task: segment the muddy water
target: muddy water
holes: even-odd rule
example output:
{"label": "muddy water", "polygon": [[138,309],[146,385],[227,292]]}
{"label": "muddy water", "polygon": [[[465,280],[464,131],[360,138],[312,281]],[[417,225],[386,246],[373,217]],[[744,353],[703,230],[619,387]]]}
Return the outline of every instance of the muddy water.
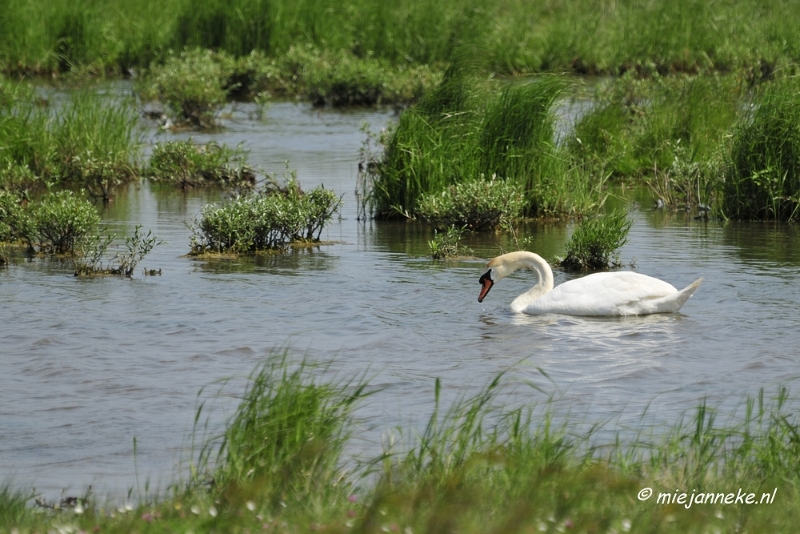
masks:
{"label": "muddy water", "polygon": [[[234,145],[241,142],[250,150],[252,164],[281,173],[287,160],[305,187],[322,183],[345,196],[343,219],[333,222],[322,237],[336,244],[264,257],[206,261],[186,258],[190,237],[184,221],[192,220],[206,203],[220,200],[215,192],[180,193],[143,184],[123,192],[102,215],[113,230],[130,233],[137,222],[167,241],[144,260],[142,267],[163,269],[160,277],[73,279],[69,265],[50,260],[18,261],[0,271],[0,478],[56,497],[63,487],[75,493],[92,484],[97,493],[123,497],[129,488],[163,488],[176,477],[188,443],[200,389],[226,377],[243,377],[278,347],[319,360],[334,359],[333,372],[346,376],[368,370],[374,385],[385,387],[359,411],[365,422],[359,436],[361,451],[375,453],[386,428],[418,424],[432,410],[434,378],[442,378],[444,401],[475,391],[503,370],[521,385],[527,379],[544,391],[520,385],[514,398],[525,403],[543,402],[551,395],[582,422],[612,421],[616,424],[637,426],[646,407],[652,422],[673,421],[704,398],[727,407],[739,403],[745,394],[795,383],[798,377],[800,236],[795,226],[701,222],[682,215],[665,215],[651,209],[644,198],[631,214],[634,222],[622,259],[681,288],[702,275],[706,281],[680,314],[630,318],[523,317],[511,313],[506,305],[534,282],[523,272],[499,283],[482,305],[476,301],[483,261],[513,246],[502,236],[476,236],[468,243],[482,259],[440,264],[425,258],[430,231],[414,224],[358,222],[353,191],[363,122],[379,128],[392,118],[391,112],[314,110],[303,104],[276,103],[262,121],[248,119],[247,107],[238,108],[224,133],[193,136]],[[562,224],[537,224],[523,230],[534,238],[530,248],[548,258],[560,254],[572,228]],[[217,402],[212,427],[228,414],[241,379]],[[172,138],[151,129],[148,141]],[[569,279],[557,271],[556,284]]]}

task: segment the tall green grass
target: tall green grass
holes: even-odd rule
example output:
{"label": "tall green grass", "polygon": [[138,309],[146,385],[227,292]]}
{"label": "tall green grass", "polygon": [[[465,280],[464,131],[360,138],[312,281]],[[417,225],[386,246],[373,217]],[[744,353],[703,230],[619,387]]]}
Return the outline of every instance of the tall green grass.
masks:
{"label": "tall green grass", "polygon": [[460,46],[472,47],[489,68],[502,74],[569,71],[581,74],[616,74],[630,70],[693,73],[709,69],[725,72],[737,70],[754,80],[772,76],[778,69],[791,68],[800,58],[800,39],[794,30],[800,21],[797,0],[786,2],[775,0],[680,0],[667,3],[636,0],[574,2],[565,0],[537,3],[513,0],[498,3],[487,0],[418,0],[397,4],[368,0],[272,0],[167,0],[163,2],[108,0],[6,0],[0,22],[0,61],[5,71],[56,73],[80,67],[117,71],[143,66],[185,46],[209,48],[244,57],[255,49],[274,57],[285,54],[291,46],[308,44],[329,51],[347,50],[363,58],[370,54],[397,64],[449,63]]}
{"label": "tall green grass", "polygon": [[533,216],[573,214],[589,210],[601,203],[599,191],[602,180],[592,180],[582,167],[569,165],[572,161],[556,140],[554,106],[564,87],[564,81],[555,77],[544,77],[522,83],[507,84],[500,88],[456,66],[449,70],[439,87],[402,115],[398,125],[384,140],[385,148],[381,161],[377,163],[372,188],[372,196],[377,214],[384,217],[399,213],[414,213],[421,196],[436,194],[453,185],[494,177],[512,183],[524,196],[524,213]]}
{"label": "tall green grass", "polygon": [[[148,498],[127,510],[90,501],[66,510],[25,508],[25,494],[0,490],[0,521],[5,526],[40,531],[60,529],[109,532],[234,531],[429,532],[653,532],[657,533],[791,531],[796,524],[800,457],[798,453],[796,402],[783,387],[770,399],[763,390],[755,397],[746,397],[737,411],[723,412],[704,401],[670,424],[651,425],[643,418],[638,428],[599,423],[591,426],[561,413],[557,404],[538,391],[521,389],[501,373],[482,388],[447,405],[441,400],[444,386],[436,379],[428,424],[409,432],[394,430],[384,438],[384,448],[362,464],[345,461],[344,450],[360,429],[353,410],[372,392],[367,379],[325,380],[326,368],[288,358],[285,352],[259,365],[250,378],[237,408],[219,436],[211,436],[195,460],[192,480],[167,495]],[[776,498],[769,504],[705,502],[708,493],[714,499],[741,491]],[[663,503],[665,496],[671,500],[685,492],[685,502]],[[703,494],[703,502],[689,506],[689,499]],[[644,487],[654,490],[649,498],[641,497]],[[202,404],[195,421],[202,428]]]}
{"label": "tall green grass", "polygon": [[354,408],[368,395],[366,382],[362,380],[321,383],[313,376],[322,369],[306,361],[292,363],[285,352],[280,357],[272,358],[258,367],[251,376],[239,406],[227,425],[221,440],[209,442],[200,452],[198,472],[212,472],[215,487],[223,491],[249,485],[261,488],[258,500],[268,503],[270,509],[279,511],[281,500],[291,498],[294,504],[302,504],[302,496],[315,498],[337,489],[341,472],[341,453],[352,432],[351,419]]}
{"label": "tall green grass", "polygon": [[576,123],[573,135],[566,140],[573,155],[590,164],[606,170],[616,177],[636,178],[672,168],[676,160],[687,164],[704,162],[719,157],[726,147],[724,142],[739,118],[744,98],[744,89],[739,79],[731,76],[711,75],[665,78],[657,76],[647,79],[637,79],[630,75],[623,76],[599,87],[593,94],[591,107]]}
{"label": "tall green grass", "polygon": [[141,141],[136,110],[131,106],[112,101],[93,92],[80,91],[73,94],[67,102],[49,106],[32,92],[16,99],[13,106],[0,110],[0,144],[6,148],[0,154],[0,184],[18,182],[23,169],[32,176],[28,181],[41,187],[45,182],[76,185],[84,188],[99,199],[108,200],[115,186],[133,179],[138,175],[138,160]]}
{"label": "tall green grass", "polygon": [[769,85],[755,100],[752,106],[735,131],[730,152],[730,163],[723,186],[722,211],[726,217],[738,219],[762,219],[793,220],[797,218],[800,207],[800,85],[794,78]]}

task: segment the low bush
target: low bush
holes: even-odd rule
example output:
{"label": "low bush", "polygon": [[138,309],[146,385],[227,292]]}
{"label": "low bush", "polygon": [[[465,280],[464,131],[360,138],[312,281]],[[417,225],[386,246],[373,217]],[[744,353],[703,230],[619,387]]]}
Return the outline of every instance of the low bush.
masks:
{"label": "low bush", "polygon": [[460,242],[466,230],[464,227],[460,227],[451,226],[445,231],[435,231],[434,239],[428,241],[430,251],[432,259],[441,259],[454,258],[464,254],[471,254],[473,250],[462,246]]}
{"label": "low bush", "polygon": [[141,98],[148,100],[158,100],[166,106],[174,126],[206,129],[219,127],[217,115],[228,99],[228,89],[226,83],[233,73],[233,60],[228,55],[215,53],[209,50],[187,49],[177,56],[172,54],[163,64],[152,64],[147,74],[136,86]]}
{"label": "low bush", "polygon": [[627,235],[632,223],[624,211],[615,211],[602,217],[583,219],[577,226],[572,236],[566,246],[566,256],[559,261],[560,266],[567,270],[600,270],[622,265],[617,251],[627,242]]}
{"label": "low bush", "polygon": [[525,204],[524,198],[518,187],[493,175],[489,180],[482,178],[454,185],[437,194],[425,194],[420,198],[415,212],[418,217],[439,231],[454,227],[463,228],[474,231],[494,230],[504,222],[517,218],[521,215]]}
{"label": "low bush", "polygon": [[226,187],[233,187],[239,190],[254,187],[256,179],[255,171],[248,166],[246,153],[240,146],[234,149],[213,142],[203,145],[197,145],[190,140],[174,141],[156,144],[150,157],[147,175],[156,180],[175,184],[184,189],[209,185],[218,185]]}
{"label": "low bush", "polygon": [[342,201],[332,191],[319,187],[305,194],[293,179],[283,188],[268,187],[258,192],[233,199],[219,207],[210,205],[203,209],[200,219],[191,226],[192,232],[191,245],[193,253],[222,252],[239,253],[284,248],[293,241],[318,241],[323,228],[339,210]]}
{"label": "low bush", "polygon": [[76,244],[93,230],[100,221],[100,217],[92,203],[79,197],[69,190],[55,193],[49,193],[38,202],[31,204],[26,214],[23,218],[24,237],[32,248],[38,248],[39,252],[66,254],[73,254]]}
{"label": "low bush", "polygon": [[26,235],[27,215],[22,204],[22,198],[18,195],[13,193],[0,190],[0,242],[11,243],[23,239]]}
{"label": "low bush", "polygon": [[795,220],[800,212],[800,84],[794,78],[768,85],[736,129],[733,138],[729,163],[722,188],[722,210],[725,217],[737,219],[763,219]]}
{"label": "low bush", "polygon": [[132,276],[138,263],[157,246],[163,243],[149,231],[145,236],[141,231],[141,225],[136,225],[133,236],[125,237],[125,251],[117,252],[110,260],[106,257],[111,244],[116,239],[115,235],[102,232],[91,235],[85,235],[77,240],[74,249],[73,262],[75,269],[75,276],[113,275]]}

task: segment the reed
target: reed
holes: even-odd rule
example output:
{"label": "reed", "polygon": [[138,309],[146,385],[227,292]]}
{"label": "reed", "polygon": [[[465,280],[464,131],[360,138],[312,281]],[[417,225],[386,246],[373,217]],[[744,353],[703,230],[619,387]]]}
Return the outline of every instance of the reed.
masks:
{"label": "reed", "polygon": [[455,65],[448,71],[439,87],[402,115],[397,128],[384,138],[385,148],[381,161],[371,162],[375,169],[371,192],[377,216],[417,213],[421,197],[432,198],[448,188],[493,176],[506,181],[524,196],[523,213],[530,216],[548,216],[571,215],[587,211],[602,203],[602,179],[594,178],[580,166],[572,166],[568,155],[556,142],[553,107],[565,85],[560,78],[546,77],[523,83],[508,84],[500,88],[474,77],[470,69]]}
{"label": "reed", "polygon": [[321,367],[304,360],[293,364],[285,352],[259,366],[249,379],[247,388],[236,411],[227,424],[224,434],[218,442],[211,442],[199,452],[199,465],[211,470],[218,491],[255,484],[264,490],[258,498],[276,513],[280,510],[280,502],[286,498],[299,505],[304,497],[336,492],[341,476],[341,454],[351,432],[350,422],[354,408],[369,394],[364,379],[322,383],[314,377]]}
{"label": "reed", "polygon": [[800,114],[800,85],[793,78],[766,86],[735,131],[730,152],[730,161],[722,189],[722,211],[725,217],[737,219],[758,219],[793,220],[797,217],[800,206]]}
{"label": "reed", "polygon": [[32,93],[26,91],[16,102],[13,110],[0,111],[0,141],[6,148],[0,155],[0,184],[7,183],[11,187],[30,189],[43,186],[45,182],[82,187],[97,198],[107,201],[117,186],[138,177],[138,162],[141,139],[137,113],[133,107],[109,100],[94,92],[78,91],[71,96],[68,102],[52,109],[45,105]]}
{"label": "reed", "polygon": [[371,0],[301,0],[167,1],[75,0],[9,0],[4,5],[4,16],[0,22],[0,62],[5,72],[60,73],[78,68],[99,72],[120,72],[147,65],[185,47],[214,49],[242,58],[256,49],[271,57],[282,57],[291,46],[311,45],[329,51],[350,51],[360,58],[372,54],[395,65],[407,63],[432,65],[451,62],[459,46],[471,46],[490,69],[503,74],[542,72],[574,72],[580,74],[617,74],[627,71],[668,73],[713,70],[724,72],[738,71],[754,81],[769,78],[782,68],[792,68],[800,55],[800,42],[794,29],[800,20],[794,0],[788,4],[774,0],[675,1],[668,4],[625,1],[594,0],[580,3],[561,0],[535,5],[519,0],[498,3],[485,0],[421,0],[397,5]]}
{"label": "reed", "polygon": [[[762,390],[729,413],[702,402],[670,424],[651,425],[642,419],[640,428],[586,423],[561,415],[557,402],[538,391],[525,391],[501,373],[477,391],[446,404],[441,400],[444,387],[438,379],[433,385],[433,405],[426,426],[408,433],[396,430],[386,437],[383,451],[361,465],[344,462],[344,451],[355,430],[354,409],[372,392],[367,379],[325,380],[326,367],[291,359],[283,352],[260,364],[251,376],[236,409],[219,435],[209,437],[193,462],[193,478],[169,494],[142,500],[137,506],[99,507],[92,496],[68,498],[51,505],[38,498],[38,510],[24,505],[29,496],[6,489],[0,492],[0,518],[5,526],[33,531],[53,529],[113,532],[146,531],[248,531],[263,530],[358,532],[528,532],[597,531],[679,533],[685,532],[790,530],[796,524],[799,463],[796,402],[783,387],[771,398]],[[200,405],[194,423],[201,428],[205,404]],[[742,502],[750,492],[758,506]],[[654,490],[649,498],[642,497],[643,487]]]}
{"label": "reed", "polygon": [[638,79],[626,74],[595,91],[592,108],[578,119],[573,134],[566,140],[570,151],[576,157],[619,178],[638,178],[674,167],[676,162],[680,165],[702,164],[719,156],[726,148],[726,138],[739,118],[744,92],[741,82],[734,77],[711,75],[670,78],[655,77],[648,79]]}

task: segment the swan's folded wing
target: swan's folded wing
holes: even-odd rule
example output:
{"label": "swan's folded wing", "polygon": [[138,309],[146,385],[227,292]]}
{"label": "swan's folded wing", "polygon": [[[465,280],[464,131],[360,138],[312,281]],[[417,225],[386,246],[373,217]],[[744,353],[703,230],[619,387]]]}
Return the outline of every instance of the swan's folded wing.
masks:
{"label": "swan's folded wing", "polygon": [[574,315],[632,315],[640,313],[649,313],[650,303],[677,293],[676,288],[665,282],[642,274],[630,272],[614,272],[612,273],[599,273],[573,280],[557,286],[550,292],[530,304],[524,311],[528,313],[558,313]]}

